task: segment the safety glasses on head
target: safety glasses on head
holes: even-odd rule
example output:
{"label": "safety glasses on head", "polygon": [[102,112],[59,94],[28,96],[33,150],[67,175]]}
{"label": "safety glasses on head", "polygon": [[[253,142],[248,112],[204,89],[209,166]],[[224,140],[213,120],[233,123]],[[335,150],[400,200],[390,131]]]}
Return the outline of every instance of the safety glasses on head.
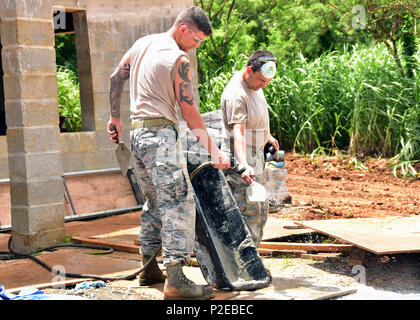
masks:
{"label": "safety glasses on head", "polygon": [[257,58],[253,61],[257,61],[262,63],[266,63],[272,61],[277,65],[277,58],[273,56],[264,56]]}

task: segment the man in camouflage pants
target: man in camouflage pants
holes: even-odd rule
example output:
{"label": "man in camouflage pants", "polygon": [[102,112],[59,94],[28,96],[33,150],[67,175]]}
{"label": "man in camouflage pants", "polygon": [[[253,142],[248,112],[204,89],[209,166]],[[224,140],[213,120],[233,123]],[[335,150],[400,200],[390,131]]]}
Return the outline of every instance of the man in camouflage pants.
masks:
{"label": "man in camouflage pants", "polygon": [[245,68],[235,73],[224,90],[221,99],[222,119],[230,141],[230,149],[237,159],[246,169],[240,176],[234,172],[228,172],[227,178],[233,194],[254,241],[258,248],[263,236],[263,230],[267,220],[269,211],[268,200],[264,202],[252,202],[248,200],[246,195],[248,186],[254,181],[265,184],[264,169],[265,164],[264,153],[264,148],[267,143],[271,144],[278,152],[280,143],[270,134],[268,106],[262,90],[272,79],[276,73],[277,59],[270,51],[262,50],[257,50],[250,57]]}
{"label": "man in camouflage pants", "polygon": [[189,261],[189,254],[193,249],[194,229],[195,219],[193,191],[184,162],[179,160],[184,158],[182,147],[176,130],[172,124],[164,127],[151,127],[132,131],[132,146],[139,171],[139,184],[147,201],[144,206],[141,218],[141,226],[140,241],[143,245],[142,250],[143,255],[152,256],[163,246],[164,250],[163,255],[164,265],[169,265],[178,260]]}
{"label": "man in camouflage pants", "polygon": [[[140,241],[143,265],[151,261],[139,277],[140,286],[165,281],[164,292],[165,299],[207,299],[213,297],[212,287],[208,285],[198,285],[185,277],[181,267],[189,264],[190,256],[194,246],[195,220],[195,206],[192,187],[186,169],[186,162],[180,142],[178,129],[179,123],[176,107],[178,102],[181,113],[189,128],[209,153],[216,169],[226,169],[230,167],[230,158],[221,152],[209,135],[195,103],[192,85],[191,67],[186,51],[199,47],[201,42],[212,32],[210,22],[203,10],[197,7],[190,7],[181,12],[170,29],[164,33],[149,35],[138,39],[123,57],[110,79],[110,94],[111,114],[108,124],[108,134],[115,143],[121,135],[120,99],[124,84],[128,78],[130,83],[131,145],[136,160],[140,183],[146,202],[143,208],[141,223]],[[163,248],[163,256],[167,277],[161,272],[153,255]]]}

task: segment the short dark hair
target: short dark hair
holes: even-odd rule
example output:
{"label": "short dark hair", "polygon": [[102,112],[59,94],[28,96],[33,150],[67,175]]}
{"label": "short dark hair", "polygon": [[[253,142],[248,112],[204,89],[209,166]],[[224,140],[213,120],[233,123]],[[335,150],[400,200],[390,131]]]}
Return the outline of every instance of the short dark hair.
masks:
{"label": "short dark hair", "polygon": [[259,71],[263,65],[263,64],[268,61],[264,61],[265,59],[274,61],[277,66],[277,59],[272,52],[271,52],[267,50],[257,50],[252,53],[247,63],[247,66],[251,66],[252,70],[255,72],[255,71]]}
{"label": "short dark hair", "polygon": [[192,6],[182,10],[179,14],[174,23],[175,26],[178,26],[184,23],[192,27],[196,28],[202,32],[207,36],[212,35],[212,28],[210,20],[204,10],[196,6]]}

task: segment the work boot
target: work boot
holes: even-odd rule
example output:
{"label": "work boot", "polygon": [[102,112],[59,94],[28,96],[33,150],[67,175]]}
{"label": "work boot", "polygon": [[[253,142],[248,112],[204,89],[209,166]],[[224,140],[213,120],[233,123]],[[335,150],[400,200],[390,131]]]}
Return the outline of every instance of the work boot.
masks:
{"label": "work boot", "polygon": [[[139,278],[139,285],[142,286],[148,286],[157,283],[164,283],[166,278],[167,278],[165,274],[161,271],[157,263],[156,258],[154,258],[146,268],[140,273]],[[153,256],[144,255],[143,254],[142,261],[143,267],[152,257]]]}
{"label": "work boot", "polygon": [[167,277],[164,288],[164,300],[203,300],[210,299],[214,297],[213,290],[212,286],[208,285],[198,285],[196,284],[185,276],[182,269],[182,261],[174,265],[166,267],[168,277]]}

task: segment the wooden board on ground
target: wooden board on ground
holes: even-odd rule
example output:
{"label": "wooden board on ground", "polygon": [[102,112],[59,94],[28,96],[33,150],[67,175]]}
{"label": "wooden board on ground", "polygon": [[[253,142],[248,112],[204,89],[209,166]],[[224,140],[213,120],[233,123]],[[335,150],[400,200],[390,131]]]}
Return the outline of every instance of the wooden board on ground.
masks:
{"label": "wooden board on ground", "polygon": [[270,242],[262,241],[258,247],[263,249],[284,250],[300,250],[309,251],[332,252],[347,252],[351,251],[353,247],[352,245],[340,244],[315,243],[302,243],[280,242]]}
{"label": "wooden board on ground", "polygon": [[[140,267],[140,261],[121,256],[114,253],[103,255],[90,254],[95,251],[91,249],[62,248],[53,252],[44,252],[36,256],[43,261],[43,262],[59,271],[64,271],[68,273],[84,274],[89,275],[98,275],[102,276],[113,273],[119,272],[123,272],[129,275],[128,270],[132,270]],[[27,259],[20,259],[11,263],[7,263],[0,264],[1,284],[8,290],[29,286],[35,286],[49,282],[53,283],[64,284],[60,281],[73,280],[72,278],[66,278],[59,274],[54,274],[42,266],[31,260]]]}
{"label": "wooden board on ground", "polygon": [[11,223],[11,213],[10,186],[8,182],[2,182],[4,183],[0,183],[0,226],[3,225],[3,226],[12,224]]}
{"label": "wooden board on ground", "polygon": [[281,219],[272,217],[268,217],[267,223],[264,228],[263,241],[269,241],[280,238],[292,235],[296,235],[307,234],[313,233],[314,231],[310,229],[290,229],[285,227],[293,226],[296,224],[291,220]]}
{"label": "wooden board on ground", "polygon": [[[299,235],[315,233],[313,230],[296,225],[292,220],[281,219],[269,217],[267,221],[266,225],[264,229],[263,241],[275,240],[280,238],[289,236],[294,235]],[[140,230],[140,226],[135,228],[125,229],[119,230],[111,233],[103,234],[94,236],[93,238],[98,239],[108,239],[111,241],[118,238],[118,236],[125,236],[128,240],[130,236],[133,242],[131,243],[138,245],[138,237]],[[292,229],[286,227],[293,227],[296,226],[301,229],[290,228]]]}
{"label": "wooden board on ground", "polygon": [[141,228],[140,226],[136,227],[127,229],[123,229],[109,233],[93,236],[92,238],[98,239],[102,239],[111,238],[124,235],[130,235],[136,237],[138,236]]}
{"label": "wooden board on ground", "polygon": [[231,298],[233,300],[322,300],[334,298],[350,294],[355,293],[356,289],[345,289],[333,286],[326,286],[300,279],[286,279],[278,277],[273,277],[271,285],[266,288],[254,291],[241,291],[239,295]]}
{"label": "wooden board on ground", "polygon": [[296,223],[319,232],[354,245],[362,249],[378,254],[390,254],[401,253],[420,252],[420,216],[411,216],[409,217],[362,218],[356,219],[339,219],[329,220],[296,222]]}
{"label": "wooden board on ground", "polygon": [[134,253],[138,253],[140,248],[139,246],[131,243],[131,242],[127,244],[125,238],[123,242],[119,236],[117,239],[113,238],[108,239],[104,240],[105,239],[99,239],[80,237],[71,237],[71,242],[78,244],[82,244],[101,247],[108,248],[112,248],[113,250]]}
{"label": "wooden board on ground", "polygon": [[[70,175],[65,177],[69,192],[75,208],[76,214],[81,214],[130,207],[138,205],[133,191],[127,177],[123,176],[121,172],[117,171],[95,174],[77,175]],[[66,216],[74,215],[70,203],[66,193],[65,202]]]}
{"label": "wooden board on ground", "polygon": [[[308,300],[317,300],[328,299],[353,293],[357,291],[353,289],[344,289],[333,286],[324,286],[311,282],[299,279],[286,279],[278,277],[273,277],[272,283],[266,288],[249,291],[231,291],[215,290],[215,300],[225,299],[226,300]],[[187,277],[198,284],[207,284],[199,268],[191,267],[183,267],[184,272]]]}
{"label": "wooden board on ground", "polygon": [[[79,174],[73,174],[65,177],[65,179],[76,214],[82,214],[132,207],[137,205],[133,190],[127,177],[123,176],[120,171],[112,171],[108,172]],[[0,182],[0,226],[6,226],[11,225],[10,182]],[[65,216],[73,216],[74,214],[68,195],[65,192]]]}

